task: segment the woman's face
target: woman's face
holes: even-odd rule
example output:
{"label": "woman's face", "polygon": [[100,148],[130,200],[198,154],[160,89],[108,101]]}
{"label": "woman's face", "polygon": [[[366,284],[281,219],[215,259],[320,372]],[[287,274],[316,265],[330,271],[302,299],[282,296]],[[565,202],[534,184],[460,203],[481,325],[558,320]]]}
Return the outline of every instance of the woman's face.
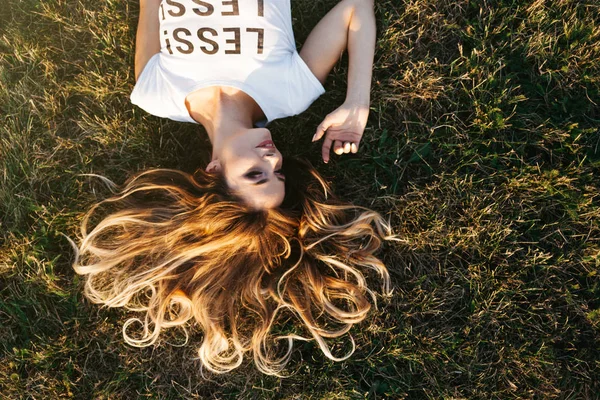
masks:
{"label": "woman's face", "polygon": [[277,207],[282,203],[285,193],[285,187],[284,183],[285,177],[281,171],[283,159],[282,155],[273,143],[270,131],[265,128],[256,128],[244,131],[239,134],[231,136],[223,145],[220,152],[217,156],[221,172],[224,174],[228,187],[244,200],[250,206],[257,209],[267,209]]}

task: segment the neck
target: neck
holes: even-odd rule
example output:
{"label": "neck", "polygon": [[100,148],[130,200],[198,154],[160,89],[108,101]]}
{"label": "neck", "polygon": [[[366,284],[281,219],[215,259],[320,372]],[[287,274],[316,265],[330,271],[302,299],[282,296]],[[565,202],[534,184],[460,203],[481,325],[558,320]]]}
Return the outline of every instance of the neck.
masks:
{"label": "neck", "polygon": [[212,160],[216,159],[223,144],[232,136],[243,130],[252,129],[253,121],[259,119],[262,112],[253,99],[238,89],[223,87],[210,87],[193,93],[187,96],[186,105],[192,118],[204,126],[213,147]]}

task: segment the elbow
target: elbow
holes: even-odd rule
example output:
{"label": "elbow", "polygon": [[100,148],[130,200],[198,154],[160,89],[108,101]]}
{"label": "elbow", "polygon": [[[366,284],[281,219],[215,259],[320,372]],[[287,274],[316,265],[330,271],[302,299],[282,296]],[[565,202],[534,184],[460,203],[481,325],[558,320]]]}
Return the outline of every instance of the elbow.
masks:
{"label": "elbow", "polygon": [[353,13],[357,11],[364,13],[374,13],[374,0],[343,0],[349,10]]}
{"label": "elbow", "polygon": [[362,7],[374,9],[374,0],[351,0],[351,3],[352,1],[354,7]]}

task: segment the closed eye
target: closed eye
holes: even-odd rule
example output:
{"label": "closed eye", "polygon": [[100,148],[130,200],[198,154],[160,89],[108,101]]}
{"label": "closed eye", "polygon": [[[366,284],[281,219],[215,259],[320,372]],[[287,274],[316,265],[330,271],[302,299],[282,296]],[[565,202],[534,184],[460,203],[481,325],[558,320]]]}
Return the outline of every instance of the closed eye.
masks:
{"label": "closed eye", "polygon": [[243,176],[249,179],[255,179],[261,176],[262,174],[262,172],[260,171],[250,171]]}
{"label": "closed eye", "polygon": [[275,170],[274,173],[279,176],[284,180],[285,180],[285,174],[284,174],[282,169],[277,169],[279,170]]}

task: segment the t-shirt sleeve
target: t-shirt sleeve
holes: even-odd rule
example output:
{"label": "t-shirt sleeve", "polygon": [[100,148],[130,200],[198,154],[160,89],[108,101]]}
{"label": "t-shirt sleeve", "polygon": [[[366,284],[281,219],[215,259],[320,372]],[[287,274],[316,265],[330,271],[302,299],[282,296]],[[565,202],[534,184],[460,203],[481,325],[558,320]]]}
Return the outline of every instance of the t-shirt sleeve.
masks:
{"label": "t-shirt sleeve", "polygon": [[290,106],[295,115],[304,111],[320,96],[326,91],[320,82],[312,72],[304,61],[297,52],[294,52],[292,59],[292,65],[288,79],[288,84],[290,100]]}
{"label": "t-shirt sleeve", "polygon": [[157,53],[147,63],[139,77],[130,96],[131,102],[149,113],[159,117],[168,118],[177,121],[195,123],[187,111],[183,112],[182,107],[185,108],[185,94],[182,93],[180,88],[185,87],[185,82],[175,82],[178,78],[166,71],[161,63],[161,54]]}

